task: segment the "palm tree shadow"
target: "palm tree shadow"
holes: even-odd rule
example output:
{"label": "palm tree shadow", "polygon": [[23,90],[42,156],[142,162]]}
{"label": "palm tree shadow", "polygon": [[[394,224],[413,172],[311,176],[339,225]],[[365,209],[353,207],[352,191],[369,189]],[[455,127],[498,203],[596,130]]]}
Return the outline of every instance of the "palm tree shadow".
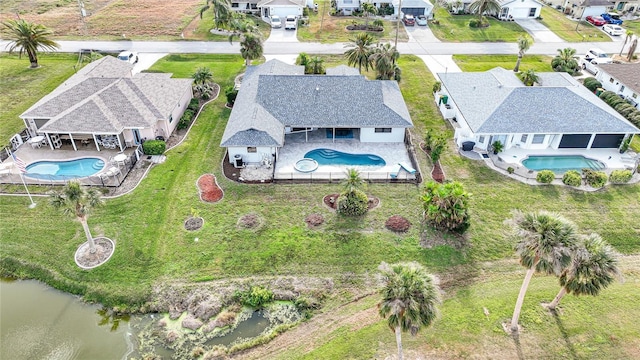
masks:
{"label": "palm tree shadow", "polygon": [[566,343],[567,347],[567,348],[572,359],[576,360],[579,359],[574,347],[569,338],[569,336],[561,320],[557,311],[555,310],[550,310],[562,335],[562,336]]}
{"label": "palm tree shadow", "polygon": [[515,332],[511,334],[511,336],[514,342],[515,347],[517,352],[518,358],[519,360],[523,360],[525,359],[521,344],[519,338],[519,333],[517,332]]}

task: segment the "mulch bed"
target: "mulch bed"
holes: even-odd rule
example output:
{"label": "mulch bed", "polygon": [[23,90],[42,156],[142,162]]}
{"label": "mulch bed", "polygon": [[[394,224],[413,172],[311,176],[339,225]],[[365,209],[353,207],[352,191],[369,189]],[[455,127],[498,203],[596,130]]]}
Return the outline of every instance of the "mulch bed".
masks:
{"label": "mulch bed", "polygon": [[324,218],[321,214],[313,213],[314,214],[309,214],[305,219],[306,224],[311,228],[322,225],[324,222]]}
{"label": "mulch bed", "polygon": [[97,237],[93,239],[95,245],[96,251],[93,253],[90,252],[90,247],[88,242],[82,243],[76,252],[75,257],[76,263],[80,266],[86,269],[97,267],[107,261],[113,253],[114,247],[113,242],[104,237]]}
{"label": "mulch bed", "polygon": [[[433,180],[439,183],[443,183],[445,179],[445,175],[442,169],[439,161],[435,163],[431,173],[431,178],[432,176]],[[430,151],[427,150],[424,142],[423,142],[419,144],[420,149],[424,152],[430,157],[431,156]]]}
{"label": "mulch bed", "polygon": [[408,231],[411,226],[409,220],[399,215],[392,215],[385,223],[385,227],[391,231],[403,233]]}
{"label": "mulch bed", "polygon": [[238,219],[237,226],[242,229],[255,230],[261,228],[264,222],[262,218],[257,214],[253,213],[249,213],[244,215]]}
{"label": "mulch bed", "polygon": [[213,203],[220,201],[223,197],[223,192],[221,188],[217,184],[215,176],[212,174],[204,174],[199,178],[197,182],[197,186],[200,192],[200,197],[202,201]]}
{"label": "mulch bed", "polygon": [[358,24],[360,25],[350,25],[346,26],[346,30],[351,31],[362,31],[377,32],[381,32],[385,29],[384,28],[377,26],[369,25],[367,28],[367,26],[363,24]]}
{"label": "mulch bed", "polygon": [[204,219],[200,217],[190,217],[185,221],[184,225],[185,229],[189,231],[194,231],[199,229],[203,226],[204,222]]}
{"label": "mulch bed", "polygon": [[[334,210],[336,210],[337,206],[337,200],[340,194],[335,193],[337,194],[332,194],[326,195],[323,199],[324,204],[330,208]],[[379,198],[371,196],[367,198],[369,199],[368,206],[368,210],[371,210],[379,206],[380,202]],[[333,202],[330,200],[333,199]]]}

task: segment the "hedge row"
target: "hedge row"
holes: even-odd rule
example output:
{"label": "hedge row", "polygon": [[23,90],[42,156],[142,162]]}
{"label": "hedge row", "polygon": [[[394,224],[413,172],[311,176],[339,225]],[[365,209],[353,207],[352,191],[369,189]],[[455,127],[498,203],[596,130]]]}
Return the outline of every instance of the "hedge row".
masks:
{"label": "hedge row", "polygon": [[600,96],[600,98],[635,125],[635,126],[640,127],[640,111],[634,107],[622,98],[617,94],[613,92],[609,91],[604,91]]}

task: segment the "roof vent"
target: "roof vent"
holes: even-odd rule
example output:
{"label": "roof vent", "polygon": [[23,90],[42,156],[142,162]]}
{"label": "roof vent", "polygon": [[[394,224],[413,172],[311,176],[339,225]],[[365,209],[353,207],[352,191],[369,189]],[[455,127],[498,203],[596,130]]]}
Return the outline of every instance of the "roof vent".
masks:
{"label": "roof vent", "polygon": [[319,87],[315,87],[317,88],[314,90],[319,91]]}

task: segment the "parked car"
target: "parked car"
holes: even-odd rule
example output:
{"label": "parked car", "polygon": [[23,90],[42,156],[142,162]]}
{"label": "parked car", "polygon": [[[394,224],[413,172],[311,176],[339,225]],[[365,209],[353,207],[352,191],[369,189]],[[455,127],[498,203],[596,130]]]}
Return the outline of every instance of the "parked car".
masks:
{"label": "parked car", "polygon": [[295,30],[297,27],[297,20],[296,16],[292,15],[288,15],[285,20],[285,30],[291,29]]}
{"label": "parked car", "polygon": [[623,22],[623,20],[621,20],[619,14],[613,13],[605,13],[601,14],[601,16],[608,24],[621,25]]}
{"label": "parked car", "polygon": [[279,16],[277,15],[272,15],[270,18],[270,23],[272,28],[281,28],[282,26],[282,22]]}
{"label": "parked car", "polygon": [[609,34],[610,35],[615,36],[619,36],[625,34],[625,30],[621,27],[617,25],[609,24],[607,24],[603,26],[602,30]]}
{"label": "parked car", "polygon": [[606,24],[607,23],[605,19],[603,17],[599,16],[587,16],[586,19],[588,22],[596,26],[601,26]]}
{"label": "parked car", "polygon": [[596,48],[592,48],[586,53],[584,58],[589,61],[595,59],[599,59],[599,61],[606,61],[604,60],[611,62],[612,60],[603,50]]}
{"label": "parked car", "polygon": [[416,21],[417,25],[422,26],[427,26],[427,17],[424,15],[419,15]]}
{"label": "parked car", "polygon": [[415,24],[415,19],[413,15],[409,14],[405,14],[402,20],[405,26],[414,26]]}
{"label": "parked car", "polygon": [[123,51],[116,57],[120,60],[128,62],[132,64],[134,64],[138,62],[138,55],[136,52],[128,51]]}

